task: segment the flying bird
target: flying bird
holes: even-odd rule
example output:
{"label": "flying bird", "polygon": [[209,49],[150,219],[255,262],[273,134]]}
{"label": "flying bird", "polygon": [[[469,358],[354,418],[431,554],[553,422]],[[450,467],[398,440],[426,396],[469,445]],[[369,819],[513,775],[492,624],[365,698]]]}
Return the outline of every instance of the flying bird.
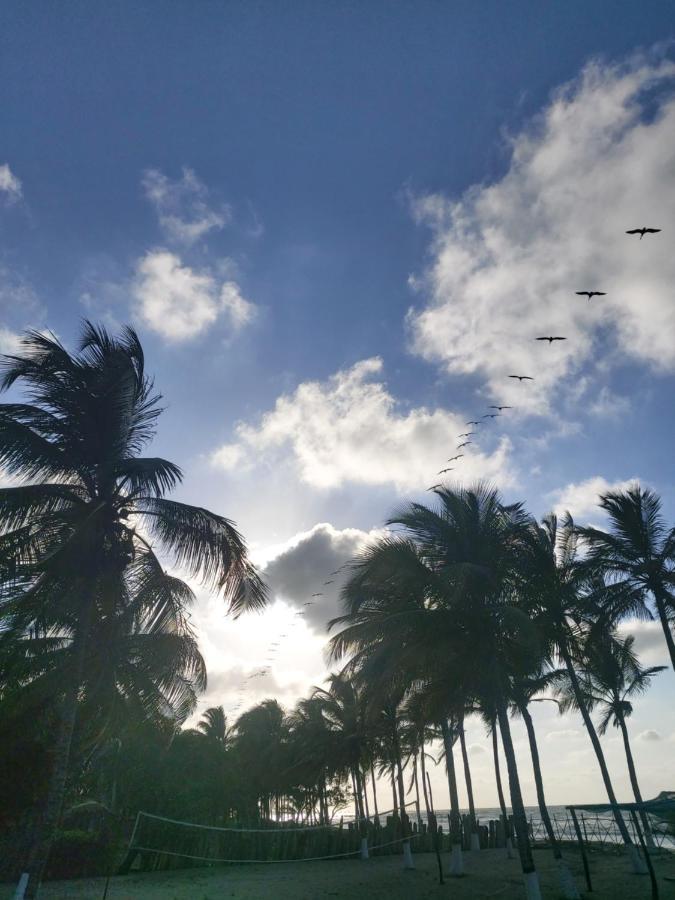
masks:
{"label": "flying bird", "polygon": [[651,234],[658,233],[662,230],[658,228],[647,228],[645,227],[628,230],[625,232],[630,235],[640,234],[640,239],[641,241],[645,234]]}
{"label": "flying bird", "polygon": [[563,341],[567,339],[566,337],[558,336],[544,336],[542,337],[538,337],[534,340],[539,341],[548,341],[550,345],[553,341]]}
{"label": "flying bird", "polygon": [[452,467],[448,468],[445,468],[439,471],[438,474],[444,474],[448,472],[452,471],[455,469]]}
{"label": "flying bird", "polygon": [[595,291],[576,291],[575,293],[580,296],[587,296],[589,301],[594,296],[605,296],[607,292]]}
{"label": "flying bird", "polygon": [[511,409],[514,407],[510,406],[500,406],[492,405],[488,408],[495,409],[501,411],[505,409]]}
{"label": "flying bird", "polygon": [[465,425],[477,425],[481,424],[480,421],[468,421],[470,422],[466,422]]}
{"label": "flying bird", "polygon": [[534,380],[534,378],[530,376],[526,376],[514,375],[513,374],[508,376],[510,378],[517,379],[521,382],[524,380]]}
{"label": "flying bird", "polygon": [[316,597],[323,596],[322,592],[316,592],[311,595],[312,597]]}
{"label": "flying bird", "polygon": [[467,441],[458,445],[457,449],[461,449],[463,447],[473,443],[474,442],[468,441]]}
{"label": "flying bird", "polygon": [[333,583],[335,583],[331,580],[324,582],[324,585],[328,585]]}
{"label": "flying bird", "polygon": [[457,436],[460,437],[466,437],[471,436],[475,434],[475,432],[470,432],[466,433],[463,433]]}
{"label": "flying bird", "polygon": [[492,418],[499,417],[499,414],[497,413],[493,413],[495,414],[486,414],[482,416],[483,420],[485,418]]}
{"label": "flying bird", "polygon": [[459,454],[447,460],[447,462],[455,461],[456,460],[463,457],[465,455],[463,454]]}
{"label": "flying bird", "polygon": [[303,606],[310,606],[315,604],[311,601],[307,601],[305,602],[304,602]]}

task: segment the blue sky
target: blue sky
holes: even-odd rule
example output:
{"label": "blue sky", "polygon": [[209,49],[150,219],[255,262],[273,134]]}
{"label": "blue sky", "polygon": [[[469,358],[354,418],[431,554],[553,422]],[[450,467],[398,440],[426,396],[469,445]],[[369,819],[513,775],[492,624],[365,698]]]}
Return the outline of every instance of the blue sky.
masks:
{"label": "blue sky", "polygon": [[[6,3],[0,13],[0,345],[7,351],[25,326],[49,328],[71,343],[82,317],[137,326],[167,406],[155,448],[185,468],[182,496],[235,518],[268,572],[278,601],[266,621],[224,622],[220,602],[203,596],[195,613],[213,680],[206,702],[235,704],[233,684],[266,653],[265,642],[337,565],[352,554],[404,496],[425,496],[464,426],[496,403],[518,407],[481,429],[457,471],[459,478],[487,477],[540,514],[557,505],[590,521],[597,491],[637,477],[659,490],[671,520],[675,515],[672,467],[675,328],[673,237],[675,233],[675,63],[672,4],[484,2],[296,3]],[[287,640],[265,690],[288,702],[323,676],[322,627],[337,602],[328,592],[324,603]],[[657,790],[674,727],[671,720],[648,746]],[[662,660],[658,634],[643,625],[639,637],[650,662]],[[668,707],[667,673],[652,694],[650,716]],[[646,224],[664,229],[643,243],[623,235],[626,228]],[[534,335],[566,333],[566,345],[540,346]],[[607,289],[607,297],[588,303],[575,289]],[[506,377],[515,368],[537,381],[514,386]]]}

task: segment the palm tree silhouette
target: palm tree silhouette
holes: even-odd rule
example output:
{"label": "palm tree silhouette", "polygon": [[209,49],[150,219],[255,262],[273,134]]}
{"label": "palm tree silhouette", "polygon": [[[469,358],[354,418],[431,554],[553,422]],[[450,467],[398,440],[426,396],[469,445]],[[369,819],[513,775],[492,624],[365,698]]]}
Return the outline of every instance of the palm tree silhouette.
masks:
{"label": "palm tree silhouette", "polygon": [[128,327],[116,339],[87,321],[76,353],[71,355],[54,336],[29,331],[18,354],[4,357],[2,388],[23,387],[27,400],[0,404],[0,465],[21,484],[0,490],[0,571],[3,577],[3,643],[9,646],[32,632],[65,638],[70,664],[59,693],[59,718],[48,797],[27,867],[29,878],[26,897],[36,896],[62,806],[79,696],[93,652],[102,653],[106,644],[94,645],[132,609],[145,630],[184,621],[183,611],[192,593],[181,580],[167,578],[152,548],[152,539],[189,575],[222,592],[234,612],[263,606],[266,599],[265,588],[247,558],[245,543],[231,522],[206,510],[171,501],[164,496],[182,480],[179,467],[165,459],[139,456],[154,434],[160,410],[137,334]]}
{"label": "palm tree silhouette", "polygon": [[675,587],[675,528],[668,529],[662,517],[660,499],[653,491],[634,485],[625,490],[609,492],[600,497],[600,506],[609,517],[610,531],[604,531],[590,527],[576,529],[587,545],[591,563],[599,568],[615,587],[606,598],[611,601],[611,611],[608,604],[607,610],[615,620],[631,614],[651,616],[650,598],[653,602],[662,626],[672,665],[675,670],[675,642],[670,621],[675,617],[675,600],[673,594]]}

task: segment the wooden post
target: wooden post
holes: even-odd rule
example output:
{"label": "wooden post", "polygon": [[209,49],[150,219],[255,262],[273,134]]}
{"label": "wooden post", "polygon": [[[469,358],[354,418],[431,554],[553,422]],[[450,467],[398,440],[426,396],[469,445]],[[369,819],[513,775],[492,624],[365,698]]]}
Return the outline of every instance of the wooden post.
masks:
{"label": "wooden post", "polygon": [[580,848],[584,869],[586,881],[589,892],[593,891],[588,860],[586,854],[583,837],[579,825],[575,810],[573,807],[568,807],[569,811],[570,811]]}

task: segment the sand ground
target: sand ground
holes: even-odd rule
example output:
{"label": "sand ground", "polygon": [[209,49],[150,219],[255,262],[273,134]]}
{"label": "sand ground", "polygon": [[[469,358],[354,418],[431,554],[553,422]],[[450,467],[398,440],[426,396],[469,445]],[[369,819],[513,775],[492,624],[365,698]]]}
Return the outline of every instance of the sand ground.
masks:
{"label": "sand ground", "polygon": [[[273,898],[277,900],[322,900],[327,897],[342,900],[420,900],[484,898],[503,900],[522,900],[524,893],[518,860],[506,860],[503,849],[465,853],[466,876],[460,879],[446,877],[446,885],[439,885],[436,857],[431,854],[415,855],[416,871],[402,871],[400,857],[380,857],[368,861],[348,860],[178,870],[166,873],[133,874],[111,879],[107,900],[208,900]],[[594,892],[586,895],[590,900],[644,900],[651,897],[650,877],[631,875],[625,858],[610,852],[595,852],[590,857]],[[103,896],[104,878],[86,880],[51,882],[44,885],[39,896],[45,900],[100,900]],[[536,850],[535,863],[540,874],[543,899],[550,900],[559,897],[556,871],[549,850]],[[675,854],[663,854],[654,861],[661,900],[675,900],[675,881],[667,881],[664,876],[675,877]],[[586,894],[581,859],[577,852],[567,851],[566,856],[581,891]],[[0,888],[0,899],[11,898],[14,890],[3,884]],[[449,859],[447,854],[442,858],[446,873]]]}

